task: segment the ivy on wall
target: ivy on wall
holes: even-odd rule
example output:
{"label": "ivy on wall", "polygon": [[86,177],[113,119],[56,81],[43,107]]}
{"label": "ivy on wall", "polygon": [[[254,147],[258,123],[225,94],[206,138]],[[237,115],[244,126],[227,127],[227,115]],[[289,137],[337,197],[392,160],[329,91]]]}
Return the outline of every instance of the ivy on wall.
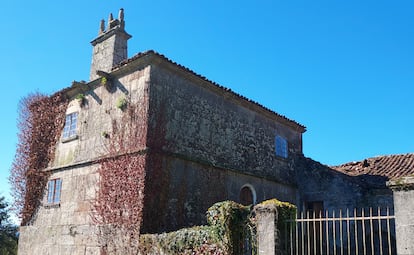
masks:
{"label": "ivy on wall", "polygon": [[29,95],[21,100],[19,106],[19,115],[17,124],[19,129],[18,140],[15,157],[11,167],[9,180],[12,187],[12,195],[14,199],[13,209],[21,219],[21,225],[28,225],[33,218],[40,204],[50,172],[44,171],[54,158],[55,146],[59,140],[65,119],[65,113],[67,106],[67,101],[62,93],[57,93],[49,97],[39,93],[35,93]]}
{"label": "ivy on wall", "polygon": [[243,254],[243,244],[250,235],[249,230],[246,226],[248,225],[250,213],[250,207],[242,205],[232,201],[223,201],[213,205],[207,210],[206,215],[209,226],[198,226],[190,228],[184,228],[180,230],[172,232],[160,234],[146,234],[141,236],[140,241],[140,254],[186,254],[199,255],[203,254],[220,255],[230,255]]}
{"label": "ivy on wall", "polygon": [[276,245],[285,244],[284,236],[288,236],[284,224],[289,219],[295,218],[296,214],[296,207],[290,203],[278,201],[277,199],[271,199],[262,202],[254,207],[242,205],[232,201],[225,201],[216,203],[209,208],[206,213],[208,224],[207,226],[198,226],[190,228],[185,228],[172,232],[160,234],[147,234],[141,235],[139,249],[141,254],[183,254],[200,255],[204,254],[213,255],[228,255],[251,254],[258,254],[257,239],[258,235],[257,230],[258,219],[256,214],[258,210],[273,211],[277,222],[277,228],[275,229]]}
{"label": "ivy on wall", "polygon": [[146,123],[146,118],[142,117],[146,111],[144,107],[136,104],[128,104],[127,108],[122,112],[122,116],[118,119],[116,114],[112,121],[112,130],[109,134],[106,140],[107,144],[107,151],[105,156],[100,162],[100,166],[98,170],[99,178],[99,185],[96,197],[93,204],[92,218],[99,228],[98,239],[102,248],[101,254],[137,254],[142,216],[144,196],[145,170],[146,155],[145,151]]}
{"label": "ivy on wall", "polygon": [[[101,254],[144,254],[161,251],[170,254],[241,254],[243,245],[247,238],[255,238],[254,233],[247,228],[252,221],[250,208],[228,201],[215,204],[207,212],[208,226],[194,227],[159,235],[140,235],[143,216],[144,199],[148,199],[150,208],[160,208],[158,212],[148,211],[155,214],[153,219],[161,219],[165,208],[157,207],[157,202],[165,206],[168,193],[159,191],[168,187],[168,179],[163,172],[164,167],[160,154],[165,143],[165,116],[161,114],[156,115],[152,135],[147,136],[148,118],[144,100],[141,104],[128,103],[126,108],[114,115],[110,131],[105,132],[106,154],[99,162],[99,179],[96,197],[93,202],[91,215],[99,230],[98,239],[102,248]],[[22,220],[22,225],[28,225],[34,217],[42,199],[50,172],[45,170],[54,158],[55,147],[59,140],[65,119],[65,113],[68,102],[61,92],[49,97],[41,94],[32,94],[21,100],[18,126],[20,131],[16,153],[11,170],[10,181],[15,202],[14,207]],[[295,214],[294,207],[275,200],[270,200],[263,203],[264,205],[273,204],[278,208],[281,219],[288,218]],[[156,222],[147,222],[149,227],[158,227]],[[147,144],[151,145],[152,153],[147,153]],[[146,176],[148,166],[153,170]],[[152,185],[145,186],[146,179]]]}

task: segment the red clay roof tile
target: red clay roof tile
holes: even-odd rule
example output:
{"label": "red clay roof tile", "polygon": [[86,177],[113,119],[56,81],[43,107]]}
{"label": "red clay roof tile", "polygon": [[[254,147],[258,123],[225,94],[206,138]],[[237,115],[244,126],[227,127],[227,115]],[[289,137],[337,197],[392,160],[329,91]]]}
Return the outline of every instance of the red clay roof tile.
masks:
{"label": "red clay roof tile", "polygon": [[388,177],[389,179],[393,179],[410,175],[414,175],[414,153],[409,153],[411,154],[392,155],[375,157],[356,162],[351,162],[337,166],[330,167],[333,169],[338,171],[352,176],[365,175],[375,175]]}
{"label": "red clay roof tile", "polygon": [[252,100],[241,95],[236,93],[230,89],[220,85],[212,81],[201,75],[196,73],[190,69],[171,60],[165,56],[159,53],[152,50],[141,52],[130,58],[123,61],[116,66],[113,67],[112,70],[118,69],[138,59],[149,55],[153,55],[157,56],[166,61],[172,64],[177,66],[185,71],[190,73],[216,86],[221,89],[225,92],[231,93],[236,96],[242,100],[245,100],[253,104],[258,106],[267,111],[278,116],[280,118],[298,127],[302,133],[306,131],[306,127],[303,125],[295,121],[290,119],[283,115],[279,114],[272,110]]}

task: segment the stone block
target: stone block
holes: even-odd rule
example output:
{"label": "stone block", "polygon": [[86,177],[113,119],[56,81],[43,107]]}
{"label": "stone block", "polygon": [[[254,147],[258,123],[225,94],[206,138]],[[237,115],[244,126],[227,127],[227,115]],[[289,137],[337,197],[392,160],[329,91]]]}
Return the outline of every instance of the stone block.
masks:
{"label": "stone block", "polygon": [[100,255],[100,248],[96,246],[92,247],[86,247],[85,255]]}

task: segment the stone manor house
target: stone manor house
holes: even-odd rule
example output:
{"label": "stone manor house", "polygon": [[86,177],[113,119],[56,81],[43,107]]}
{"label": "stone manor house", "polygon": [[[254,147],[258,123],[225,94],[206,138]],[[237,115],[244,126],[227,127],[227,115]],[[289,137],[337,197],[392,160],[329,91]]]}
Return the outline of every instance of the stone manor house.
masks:
{"label": "stone manor house", "polygon": [[[121,9],[118,18],[109,20],[107,27],[102,21],[98,37],[92,41],[93,51],[89,82],[75,82],[63,91],[70,100],[66,112],[66,121],[60,141],[56,145],[55,157],[47,169],[51,174],[42,202],[30,224],[20,227],[19,254],[99,254],[99,248],[94,236],[93,223],[90,217],[90,202],[95,196],[98,178],[96,159],[107,156],[103,148],[111,129],[111,121],[124,115],[118,104],[123,102],[136,103],[142,107],[146,133],[146,137],[140,145],[144,154],[154,154],[162,164],[162,176],[151,178],[153,163],[145,162],[146,186],[157,190],[157,196],[144,196],[142,233],[159,233],[204,223],[206,209],[218,201],[231,200],[248,205],[272,198],[290,202],[296,205],[300,211],[374,206],[393,207],[393,195],[385,184],[388,179],[402,175],[402,169],[414,169],[414,154],[374,158],[330,168],[304,156],[302,148],[302,136],[306,129],[303,125],[213,82],[183,66],[152,50],[139,53],[129,59],[127,53],[127,42],[131,37],[125,30],[124,14]],[[82,92],[87,103],[82,106],[75,97]],[[112,84],[111,92],[104,85],[102,80]]]}

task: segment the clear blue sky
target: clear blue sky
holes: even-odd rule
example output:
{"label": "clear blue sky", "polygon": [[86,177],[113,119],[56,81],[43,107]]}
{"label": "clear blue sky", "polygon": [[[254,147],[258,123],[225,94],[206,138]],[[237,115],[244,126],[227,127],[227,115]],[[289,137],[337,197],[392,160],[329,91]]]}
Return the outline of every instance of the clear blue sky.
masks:
{"label": "clear blue sky", "polygon": [[116,16],[120,7],[125,8],[126,29],[133,37],[129,42],[129,56],[145,50],[152,49],[218,83],[306,126],[308,130],[304,135],[304,155],[326,164],[335,165],[379,155],[409,153],[414,151],[413,134],[414,86],[414,1],[362,1],[358,0],[294,1],[279,0],[247,1],[192,1],[188,0],[114,1],[81,0],[61,1],[29,1],[15,0],[2,2],[0,41],[1,106],[0,111],[2,122],[0,136],[0,194],[9,196],[8,176],[17,141],[16,117],[18,101],[30,92],[38,91],[50,94],[71,85],[72,80],[88,80],[92,49],[89,43],[97,35],[100,19],[106,19],[111,11]]}

